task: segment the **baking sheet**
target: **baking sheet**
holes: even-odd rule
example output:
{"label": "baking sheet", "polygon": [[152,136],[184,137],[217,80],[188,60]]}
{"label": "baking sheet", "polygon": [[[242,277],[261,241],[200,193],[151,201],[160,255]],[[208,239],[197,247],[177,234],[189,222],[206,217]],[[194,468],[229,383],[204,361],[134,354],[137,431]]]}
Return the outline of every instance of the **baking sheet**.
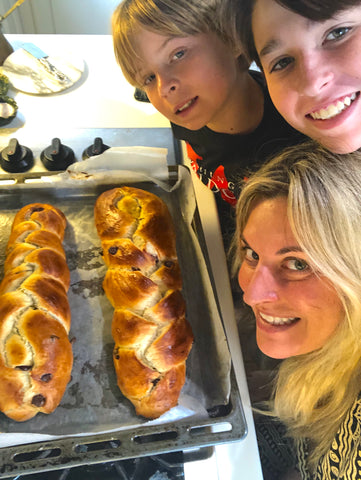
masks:
{"label": "baking sheet", "polygon": [[[75,339],[73,346],[74,360],[72,378],[60,405],[51,415],[39,414],[28,422],[17,423],[0,414],[0,446],[8,445],[7,434],[11,444],[38,441],[43,438],[98,433],[160,423],[173,423],[188,416],[191,424],[208,417],[207,409],[228,403],[230,388],[230,355],[205,264],[192,224],[196,204],[189,172],[184,166],[178,166],[176,185],[170,184],[125,170],[112,175],[96,174],[68,178],[62,174],[60,183],[55,178],[40,184],[14,185],[0,190],[2,208],[0,214],[1,235],[0,242],[0,262],[3,266],[5,248],[13,217],[21,206],[34,201],[48,202],[62,209],[67,217],[68,225],[64,244],[71,275],[71,286],[69,292],[69,300],[72,311],[72,324],[70,337]],[[188,319],[192,326],[195,337],[193,348],[187,362],[187,379],[179,400],[179,406],[155,421],[150,422],[135,415],[133,405],[123,397],[117,386],[112,357],[113,342],[110,332],[113,309],[103,293],[101,285],[106,269],[100,255],[101,250],[93,220],[93,209],[96,198],[103,190],[127,183],[151,191],[161,197],[167,204],[175,223],[178,253],[182,272]]]}

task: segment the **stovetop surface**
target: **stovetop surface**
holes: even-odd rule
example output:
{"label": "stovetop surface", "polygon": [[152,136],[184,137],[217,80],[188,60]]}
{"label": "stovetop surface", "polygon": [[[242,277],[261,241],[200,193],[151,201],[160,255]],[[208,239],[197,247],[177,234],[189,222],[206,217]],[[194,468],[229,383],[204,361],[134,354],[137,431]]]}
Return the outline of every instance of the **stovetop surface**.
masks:
{"label": "stovetop surface", "polygon": [[[160,147],[168,149],[167,161],[169,165],[175,165],[181,163],[181,157],[179,143],[173,136],[171,129],[163,128],[86,128],[58,129],[52,130],[51,125],[47,131],[41,131],[29,128],[19,129],[1,129],[0,136],[0,176],[18,173],[15,167],[25,165],[20,173],[27,172],[31,174],[38,172],[61,171],[66,169],[68,164],[81,161],[91,156],[102,153],[102,148],[130,146]],[[57,167],[58,163],[62,165],[62,157],[64,157],[64,149],[72,155],[70,161],[66,155],[65,166]],[[56,156],[51,156],[56,148],[60,149],[60,155],[56,150]],[[25,151],[31,158],[25,157]],[[16,148],[17,154],[13,155]],[[99,151],[99,142],[101,146]]]}

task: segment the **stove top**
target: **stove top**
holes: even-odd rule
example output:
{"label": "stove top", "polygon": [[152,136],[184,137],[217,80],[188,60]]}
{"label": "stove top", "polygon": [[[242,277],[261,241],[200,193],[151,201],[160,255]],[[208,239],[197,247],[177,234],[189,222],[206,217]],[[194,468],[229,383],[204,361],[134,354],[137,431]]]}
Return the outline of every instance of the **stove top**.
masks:
{"label": "stove top", "polygon": [[41,132],[29,128],[16,130],[12,129],[3,129],[0,138],[0,177],[13,175],[19,173],[33,177],[38,173],[63,171],[71,164],[101,153],[110,147],[133,146],[139,146],[146,145],[150,147],[157,147],[161,146],[168,149],[168,165],[175,165],[181,163],[179,143],[173,136],[170,128],[109,128],[77,129]]}

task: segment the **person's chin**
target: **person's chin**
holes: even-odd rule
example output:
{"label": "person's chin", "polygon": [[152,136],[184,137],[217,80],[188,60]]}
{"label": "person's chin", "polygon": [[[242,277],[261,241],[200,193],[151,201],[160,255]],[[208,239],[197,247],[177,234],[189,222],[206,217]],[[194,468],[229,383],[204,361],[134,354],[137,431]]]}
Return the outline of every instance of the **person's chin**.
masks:
{"label": "person's chin", "polygon": [[355,137],[349,139],[345,138],[340,139],[336,140],[331,139],[331,140],[327,139],[323,142],[320,143],[324,144],[322,145],[332,152],[338,154],[346,154],[354,152],[361,148],[361,135],[359,138]]}
{"label": "person's chin", "polygon": [[264,339],[257,334],[257,344],[262,353],[269,357],[274,359],[281,360],[294,356],[295,354],[292,348],[288,345],[282,345],[277,342]]}
{"label": "person's chin", "polygon": [[206,123],[204,118],[183,118],[179,116],[176,116],[172,119],[173,123],[174,123],[180,126],[189,130],[195,131],[199,130],[204,127]]}
{"label": "person's chin", "polygon": [[333,131],[309,129],[305,128],[302,132],[301,128],[300,131],[308,137],[314,140],[333,153],[340,154],[346,154],[351,153],[361,148],[361,122],[360,125],[351,126],[347,128],[337,129]]}

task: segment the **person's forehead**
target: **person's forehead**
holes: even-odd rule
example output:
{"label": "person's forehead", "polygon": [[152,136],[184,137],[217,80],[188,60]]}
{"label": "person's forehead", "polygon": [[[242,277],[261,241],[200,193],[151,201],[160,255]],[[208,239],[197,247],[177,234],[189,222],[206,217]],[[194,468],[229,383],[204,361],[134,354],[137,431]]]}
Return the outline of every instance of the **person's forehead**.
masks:
{"label": "person's forehead", "polygon": [[303,31],[307,32],[317,27],[318,23],[308,19],[284,7],[273,0],[256,0],[252,17],[252,27],[256,45],[259,52],[260,56],[265,56],[281,46],[282,31],[288,30],[296,27],[302,27]]}
{"label": "person's forehead", "polygon": [[[260,199],[254,202],[250,212],[242,235],[244,239],[248,243],[253,247],[265,248],[277,251],[284,247],[297,247],[298,245],[295,239],[289,223],[287,211],[287,197],[277,197],[270,199]],[[276,241],[277,246],[269,244],[271,240]],[[293,249],[298,250],[298,248]]]}

